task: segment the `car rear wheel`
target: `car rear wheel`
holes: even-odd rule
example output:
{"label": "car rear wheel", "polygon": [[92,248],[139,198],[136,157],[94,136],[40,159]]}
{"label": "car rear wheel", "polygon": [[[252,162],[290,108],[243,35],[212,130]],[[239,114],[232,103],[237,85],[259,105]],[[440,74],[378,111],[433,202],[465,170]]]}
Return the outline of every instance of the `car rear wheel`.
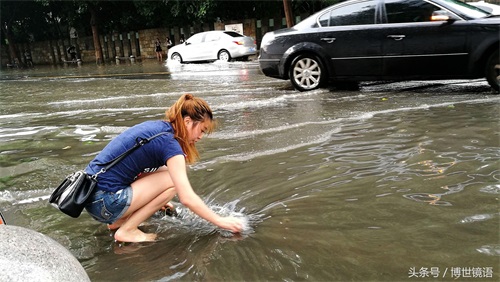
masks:
{"label": "car rear wheel", "polygon": [[220,50],[222,51],[219,51],[218,56],[218,60],[227,62],[231,60],[231,57],[228,51],[224,50]]}
{"label": "car rear wheel", "polygon": [[174,61],[176,61],[180,63],[182,63],[182,58],[180,54],[179,53],[175,53],[171,55],[171,59]]}
{"label": "car rear wheel", "polygon": [[325,78],[325,71],[322,63],[316,56],[308,54],[303,54],[294,59],[290,67],[289,73],[290,79],[295,88],[300,91],[307,91],[315,89],[323,85]]}
{"label": "car rear wheel", "polygon": [[489,58],[486,67],[486,78],[491,87],[498,93],[500,90],[500,67],[499,50],[496,50]]}

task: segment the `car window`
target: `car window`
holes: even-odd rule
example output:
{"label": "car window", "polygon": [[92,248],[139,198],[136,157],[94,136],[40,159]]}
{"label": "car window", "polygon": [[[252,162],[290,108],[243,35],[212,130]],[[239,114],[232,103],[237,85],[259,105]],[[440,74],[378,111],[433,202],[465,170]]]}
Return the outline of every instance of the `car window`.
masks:
{"label": "car window", "polygon": [[332,26],[361,25],[370,24],[375,24],[375,11],[378,1],[365,1],[343,6],[333,9],[319,17],[318,22],[321,27]]}
{"label": "car window", "polygon": [[430,22],[432,17],[433,12],[438,11],[443,9],[430,3],[420,0],[385,0],[386,20],[387,23],[399,23],[422,22]]}
{"label": "car window", "polygon": [[196,34],[190,37],[187,41],[189,44],[197,44],[202,42],[203,38],[206,35],[203,33],[198,33],[200,34]]}
{"label": "car window", "polygon": [[325,27],[329,26],[329,23],[331,11],[329,11],[326,13],[321,16],[320,16],[319,20],[319,24],[321,27]]}
{"label": "car window", "polygon": [[218,32],[211,32],[207,34],[205,38],[205,42],[217,41],[221,39],[220,38],[221,34]]}
{"label": "car window", "polygon": [[242,37],[244,36],[236,32],[230,31],[225,31],[224,33],[233,37]]}

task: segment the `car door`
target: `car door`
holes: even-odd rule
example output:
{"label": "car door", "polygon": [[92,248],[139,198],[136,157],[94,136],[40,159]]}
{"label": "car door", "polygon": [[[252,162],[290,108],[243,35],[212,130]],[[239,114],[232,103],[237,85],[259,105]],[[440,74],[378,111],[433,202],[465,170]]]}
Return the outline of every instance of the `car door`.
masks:
{"label": "car door", "polygon": [[218,31],[211,31],[213,32],[208,32],[205,38],[203,45],[203,50],[201,51],[205,54],[203,56],[207,58],[207,60],[214,60],[218,59],[218,51],[224,47],[220,46],[222,45],[222,33]]}
{"label": "car door", "polygon": [[[385,0],[385,23],[385,40],[383,45],[384,59],[384,72],[387,76],[394,77],[402,76],[415,78],[422,77],[437,77],[462,73],[466,72],[468,55],[466,51],[467,29],[464,21],[455,16],[444,11],[438,6],[422,0]],[[434,21],[432,15],[436,15],[436,11],[455,17],[455,21]]]}
{"label": "car door", "polygon": [[185,45],[182,51],[181,55],[184,61],[195,61],[202,60],[203,52],[203,42],[205,35],[204,33],[199,33],[192,36],[186,40]]}
{"label": "car door", "polygon": [[318,20],[319,28],[317,29],[318,33],[314,35],[317,39],[317,43],[326,51],[330,58],[334,72],[333,77],[340,78],[343,76],[364,76],[379,75],[382,71],[383,66],[382,53],[382,38],[379,33],[379,28],[376,22],[377,8],[378,0],[370,0],[366,1],[361,1],[342,6],[338,6],[330,10],[319,16]]}

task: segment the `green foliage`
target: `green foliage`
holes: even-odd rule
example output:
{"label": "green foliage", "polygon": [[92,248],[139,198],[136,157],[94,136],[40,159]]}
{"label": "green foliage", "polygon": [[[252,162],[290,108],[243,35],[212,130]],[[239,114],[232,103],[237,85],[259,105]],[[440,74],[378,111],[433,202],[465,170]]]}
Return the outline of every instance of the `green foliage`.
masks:
{"label": "green foliage", "polygon": [[[87,36],[92,34],[90,24],[90,8],[94,9],[97,13],[97,23],[100,33],[124,32],[149,28],[172,26],[186,26],[198,23],[212,23],[219,20],[223,21],[247,18],[272,18],[278,16],[284,16],[283,5],[283,0],[250,1],[208,0],[138,0],[134,1],[80,0],[34,0],[10,1],[0,0],[0,6],[2,25],[8,25],[14,39],[18,42],[26,42],[32,39],[39,40],[67,38],[71,27],[76,28],[80,36]],[[305,13],[309,14],[317,11],[325,7],[341,1],[337,0],[290,0],[295,14]],[[6,32],[3,27],[1,32]]]}

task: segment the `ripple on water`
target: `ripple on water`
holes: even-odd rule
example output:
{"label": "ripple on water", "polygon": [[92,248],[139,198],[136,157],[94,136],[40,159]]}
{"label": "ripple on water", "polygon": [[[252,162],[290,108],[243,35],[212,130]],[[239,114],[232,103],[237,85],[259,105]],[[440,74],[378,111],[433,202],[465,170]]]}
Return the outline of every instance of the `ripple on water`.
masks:
{"label": "ripple on water", "polygon": [[494,218],[496,215],[497,217],[500,213],[496,213],[498,214],[479,214],[466,217],[461,220],[460,219],[460,223],[469,223],[485,221]]}
{"label": "ripple on water", "polygon": [[496,195],[500,194],[500,184],[497,184],[493,185],[489,185],[480,189],[479,191],[485,193],[492,194],[496,194]]}
{"label": "ripple on water", "polygon": [[452,206],[451,202],[443,201],[441,200],[441,196],[436,194],[416,193],[412,193],[414,194],[407,194],[402,196],[404,197],[411,200],[419,202],[424,202],[428,203],[432,205],[447,206]]}
{"label": "ripple on water", "polygon": [[489,245],[484,245],[477,249],[478,252],[486,255],[493,256],[500,256],[500,244],[493,244]]}

